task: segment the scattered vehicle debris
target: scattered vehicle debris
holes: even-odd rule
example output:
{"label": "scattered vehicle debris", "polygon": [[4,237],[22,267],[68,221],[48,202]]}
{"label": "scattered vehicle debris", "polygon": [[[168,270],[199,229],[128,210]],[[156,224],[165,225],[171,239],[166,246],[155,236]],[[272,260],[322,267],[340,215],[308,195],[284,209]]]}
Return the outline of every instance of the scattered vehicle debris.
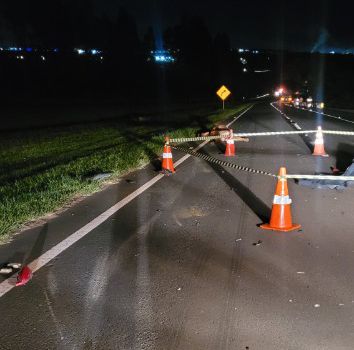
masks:
{"label": "scattered vehicle debris", "polygon": [[101,181],[106,179],[112,176],[114,174],[110,172],[108,173],[99,173],[95,175],[89,176],[87,178],[88,180],[95,181]]}
{"label": "scattered vehicle debris", "polygon": [[135,180],[127,179],[126,178],[126,182],[130,184],[133,184],[137,182]]}
{"label": "scattered vehicle debris", "polygon": [[312,179],[314,180],[302,179],[298,180],[297,183],[302,186],[320,189],[331,189],[342,190],[353,185],[353,181],[346,181],[340,180],[341,175],[346,176],[354,176],[354,163],[352,163],[345,171],[344,173],[340,174],[341,173],[337,169],[332,167],[333,175],[338,175],[338,181],[324,180],[320,180]]}
{"label": "scattered vehicle debris", "polygon": [[4,263],[0,268],[0,274],[7,275],[12,273],[15,272],[21,268],[21,263]]}

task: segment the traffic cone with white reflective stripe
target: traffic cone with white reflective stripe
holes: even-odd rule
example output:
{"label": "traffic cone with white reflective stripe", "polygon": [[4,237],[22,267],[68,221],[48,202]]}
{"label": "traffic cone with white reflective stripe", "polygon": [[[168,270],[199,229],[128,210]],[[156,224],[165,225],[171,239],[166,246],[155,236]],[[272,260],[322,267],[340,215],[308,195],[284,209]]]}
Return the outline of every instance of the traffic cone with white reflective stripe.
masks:
{"label": "traffic cone with white reflective stripe", "polygon": [[324,148],[324,140],[321,126],[319,126],[317,131],[316,136],[314,147],[313,155],[315,156],[319,156],[328,157],[328,153],[327,155]]}
{"label": "traffic cone with white reflective stripe", "polygon": [[260,226],[262,229],[278,231],[286,232],[298,229],[302,226],[301,225],[293,224],[292,220],[291,209],[291,205],[292,201],[289,196],[287,183],[287,179],[282,176],[286,176],[286,168],[282,167],[279,172],[279,176],[277,184],[272,207],[271,216],[269,224],[263,224]]}
{"label": "traffic cone with white reflective stripe", "polygon": [[230,131],[228,138],[226,139],[226,143],[225,156],[235,156],[235,146],[233,138],[233,131],[231,128]]}
{"label": "traffic cone with white reflective stripe", "polygon": [[174,173],[175,171],[173,163],[172,154],[171,148],[169,144],[169,137],[165,137],[165,143],[163,152],[162,171],[162,172],[167,173]]}

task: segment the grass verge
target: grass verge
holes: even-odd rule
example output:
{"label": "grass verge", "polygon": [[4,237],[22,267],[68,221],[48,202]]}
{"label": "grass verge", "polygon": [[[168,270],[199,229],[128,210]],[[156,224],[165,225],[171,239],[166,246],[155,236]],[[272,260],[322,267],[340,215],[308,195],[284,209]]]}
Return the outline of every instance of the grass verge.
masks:
{"label": "grass verge", "polygon": [[249,106],[244,104],[227,110],[206,114],[195,111],[191,114],[176,118],[172,116],[170,120],[155,120],[143,121],[143,125],[137,121],[125,122],[110,122],[51,129],[43,129],[38,131],[17,133],[4,138],[0,144],[0,216],[0,240],[8,237],[10,233],[18,229],[24,224],[54,211],[73,200],[77,196],[90,194],[102,188],[103,182],[92,181],[92,175],[108,172],[112,173],[112,178],[116,179],[120,176],[144,165],[160,155],[163,145],[163,135],[168,133],[172,137],[186,137],[195,136],[198,131],[212,127],[217,122],[226,120]]}

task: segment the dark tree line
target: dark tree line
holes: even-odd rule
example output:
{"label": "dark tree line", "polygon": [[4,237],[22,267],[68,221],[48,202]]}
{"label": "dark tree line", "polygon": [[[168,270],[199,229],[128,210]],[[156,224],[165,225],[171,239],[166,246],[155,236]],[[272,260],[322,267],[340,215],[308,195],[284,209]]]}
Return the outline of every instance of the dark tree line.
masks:
{"label": "dark tree line", "polygon": [[[25,47],[30,46],[46,48],[59,48],[61,53],[49,59],[46,64],[32,63],[28,60],[24,63],[15,62],[2,63],[0,70],[3,82],[7,82],[8,87],[4,93],[18,94],[22,92],[41,95],[46,94],[52,95],[65,94],[70,96],[91,94],[114,95],[124,99],[132,97],[167,99],[175,98],[194,99],[214,97],[216,88],[221,84],[226,84],[236,92],[233,97],[239,98],[252,91],[253,85],[259,83],[244,75],[238,58],[230,49],[230,40],[227,33],[211,34],[204,19],[199,17],[189,16],[182,18],[179,24],[159,32],[151,26],[140,38],[134,17],[123,8],[110,16],[96,14],[91,0],[37,0],[33,2],[18,0],[17,2],[9,1],[0,3],[0,17],[4,34],[0,41]],[[161,48],[178,50],[176,64],[160,66],[147,62],[147,55],[152,50]],[[104,50],[104,61],[100,64],[91,60],[80,59],[73,54],[73,48],[96,48]],[[16,83],[14,87],[14,76]]]}

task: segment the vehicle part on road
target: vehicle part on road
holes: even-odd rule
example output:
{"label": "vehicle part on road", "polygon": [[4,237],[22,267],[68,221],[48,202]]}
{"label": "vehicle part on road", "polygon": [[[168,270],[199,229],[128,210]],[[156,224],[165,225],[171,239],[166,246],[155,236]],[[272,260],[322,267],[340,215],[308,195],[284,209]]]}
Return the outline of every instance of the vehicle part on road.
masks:
{"label": "vehicle part on road", "polygon": [[33,275],[31,270],[28,266],[24,266],[20,272],[19,273],[17,277],[17,278],[16,286],[22,286],[26,284],[31,280],[32,276]]}
{"label": "vehicle part on road", "polygon": [[259,226],[263,229],[278,231],[287,232],[299,229],[301,225],[292,223],[291,206],[292,201],[289,195],[288,190],[287,181],[284,177],[286,174],[286,168],[281,166],[279,173],[279,179],[278,179],[275,193],[272,208],[271,216],[269,224],[263,224]]}
{"label": "vehicle part on road", "polygon": [[92,176],[91,180],[94,181],[102,181],[112,176],[114,174],[111,172],[107,172],[109,173],[100,173],[93,176]]}
{"label": "vehicle part on road", "polygon": [[13,270],[19,270],[21,266],[21,263],[4,263],[0,268],[0,274],[7,275],[12,273],[16,271]]}
{"label": "vehicle part on road", "polygon": [[230,134],[230,130],[226,125],[220,124],[211,129],[211,131],[206,135],[204,136],[220,136],[220,137],[222,141],[227,138],[228,138]]}
{"label": "vehicle part on road", "polygon": [[0,268],[0,274],[7,275],[13,272],[13,269],[10,267],[7,266],[5,267]]}
{"label": "vehicle part on road", "polygon": [[[304,186],[313,188],[324,189],[333,189],[342,190],[352,185],[354,183],[350,181],[344,181],[343,178],[350,177],[354,178],[354,163],[352,163],[346,170],[343,174],[344,175],[338,175],[334,177],[338,180],[334,181],[322,180],[315,179],[311,180],[307,179],[300,179],[297,184]],[[338,168],[337,170],[336,168],[337,172],[339,172]]]}
{"label": "vehicle part on road", "polygon": [[315,144],[314,148],[313,155],[316,156],[328,157],[328,155],[325,151],[324,146],[324,141],[323,137],[322,128],[321,126],[318,126],[318,130],[316,134]]}
{"label": "vehicle part on road", "polygon": [[229,136],[226,140],[226,146],[225,153],[224,155],[228,157],[231,156],[235,156],[235,146],[233,138],[233,131],[231,128],[229,132]]}
{"label": "vehicle part on road", "polygon": [[163,153],[162,170],[163,172],[168,174],[173,173],[175,173],[172,156],[171,147],[169,144],[170,140],[169,141],[169,137],[165,137],[165,143]]}
{"label": "vehicle part on road", "polygon": [[9,263],[6,265],[15,269],[20,269],[22,265],[21,263]]}

